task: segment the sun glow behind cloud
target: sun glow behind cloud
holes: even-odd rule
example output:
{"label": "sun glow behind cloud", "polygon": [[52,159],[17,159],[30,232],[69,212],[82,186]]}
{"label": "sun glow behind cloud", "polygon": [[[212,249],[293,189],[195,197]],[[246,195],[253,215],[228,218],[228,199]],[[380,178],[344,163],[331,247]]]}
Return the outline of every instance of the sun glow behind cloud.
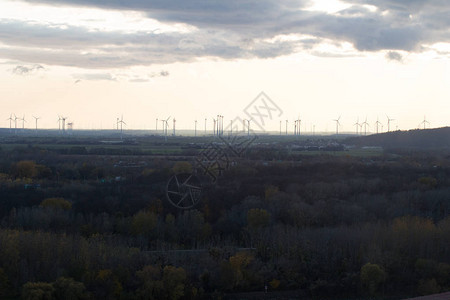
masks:
{"label": "sun glow behind cloud", "polygon": [[311,6],[304,10],[325,12],[329,14],[333,14],[344,9],[351,7],[351,4],[346,3],[342,1],[336,0],[315,0]]}

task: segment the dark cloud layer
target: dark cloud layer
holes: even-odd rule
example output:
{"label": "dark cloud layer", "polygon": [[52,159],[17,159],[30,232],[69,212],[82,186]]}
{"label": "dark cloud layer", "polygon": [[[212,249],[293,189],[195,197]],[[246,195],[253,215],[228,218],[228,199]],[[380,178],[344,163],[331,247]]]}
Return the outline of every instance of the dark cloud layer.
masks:
{"label": "dark cloud layer", "polygon": [[[226,59],[260,57],[267,58],[280,56],[311,48],[325,39],[337,42],[351,42],[358,51],[377,51],[381,50],[400,51],[422,51],[423,45],[439,42],[450,42],[450,5],[447,0],[347,0],[352,6],[335,14],[308,11],[304,9],[312,3],[307,0],[293,0],[281,1],[271,0],[189,1],[183,0],[167,1],[129,0],[125,1],[109,0],[96,1],[92,0],[26,0],[27,2],[57,5],[73,5],[108,9],[141,11],[151,18],[170,23],[184,23],[193,26],[197,29],[189,33],[173,32],[158,33],[154,32],[139,32],[131,34],[111,32],[90,31],[84,27],[66,26],[62,28],[45,25],[39,25],[23,22],[3,20],[0,24],[0,42],[10,47],[0,48],[0,57],[30,62],[96,68],[120,67],[135,65],[146,65],[190,61],[200,57],[217,57]],[[275,39],[278,35],[300,34],[315,37],[308,40]],[[364,5],[375,6],[375,11]],[[387,59],[396,59],[387,54]]]}

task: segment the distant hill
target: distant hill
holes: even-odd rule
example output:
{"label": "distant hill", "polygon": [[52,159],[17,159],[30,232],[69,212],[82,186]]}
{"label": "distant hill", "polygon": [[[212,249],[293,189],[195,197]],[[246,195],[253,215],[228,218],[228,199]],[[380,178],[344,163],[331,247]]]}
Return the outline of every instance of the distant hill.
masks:
{"label": "distant hill", "polygon": [[442,127],[444,128],[428,129],[420,129],[405,131],[396,131],[385,133],[366,136],[354,137],[348,138],[343,142],[348,145],[365,146],[377,146],[385,148],[422,148],[426,149],[437,148],[450,148],[450,127]]}

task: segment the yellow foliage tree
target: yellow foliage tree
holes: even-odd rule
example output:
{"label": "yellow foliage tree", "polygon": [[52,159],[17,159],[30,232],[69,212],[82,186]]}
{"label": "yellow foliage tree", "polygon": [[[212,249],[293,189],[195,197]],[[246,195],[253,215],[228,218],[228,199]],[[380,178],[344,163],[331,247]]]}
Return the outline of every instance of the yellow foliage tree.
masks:
{"label": "yellow foliage tree", "polygon": [[193,168],[191,164],[189,162],[183,161],[178,161],[180,162],[176,162],[173,167],[173,171],[176,173],[191,173]]}
{"label": "yellow foliage tree", "polygon": [[157,217],[155,213],[147,211],[140,211],[134,215],[132,219],[131,228],[131,233],[135,235],[147,235],[151,234],[157,223]]}
{"label": "yellow foliage tree", "polygon": [[63,198],[46,198],[41,202],[40,206],[45,208],[49,208],[66,210],[70,210],[72,207],[72,203],[67,200],[66,200]]}
{"label": "yellow foliage tree", "polygon": [[33,161],[18,161],[13,167],[13,173],[16,177],[21,178],[32,178],[36,176],[37,174],[37,166],[35,162]]}
{"label": "yellow foliage tree", "polygon": [[278,187],[273,185],[270,185],[265,188],[265,198],[266,200],[269,199],[279,192],[279,188]]}
{"label": "yellow foliage tree", "polygon": [[384,282],[386,278],[386,276],[385,272],[379,265],[375,264],[367,263],[361,269],[360,276],[362,284],[367,290],[370,296],[374,296],[376,293],[380,284]]}
{"label": "yellow foliage tree", "polygon": [[28,282],[23,285],[22,290],[22,299],[27,300],[50,300],[54,299],[53,295],[54,291],[52,284],[44,282]]}
{"label": "yellow foliage tree", "polygon": [[264,227],[268,225],[270,221],[270,213],[263,209],[255,208],[254,209],[250,209],[247,214],[247,218],[248,226],[252,229],[256,229]]}

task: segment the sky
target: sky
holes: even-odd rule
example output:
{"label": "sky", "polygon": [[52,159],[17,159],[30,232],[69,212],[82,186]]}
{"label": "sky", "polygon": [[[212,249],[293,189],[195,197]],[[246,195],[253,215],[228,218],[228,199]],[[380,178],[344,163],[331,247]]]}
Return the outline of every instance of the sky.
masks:
{"label": "sky", "polygon": [[[39,128],[58,128],[58,116],[67,117],[67,122],[74,122],[74,129],[113,129],[118,118],[123,118],[127,129],[155,129],[156,121],[170,117],[170,128],[175,117],[177,129],[194,129],[195,119],[202,130],[206,119],[208,130],[212,129],[214,116],[223,115],[225,124],[249,117],[247,106],[258,102],[261,91],[279,111],[267,112],[265,122],[255,129],[278,132],[281,120],[283,132],[288,119],[288,132],[294,131],[294,120],[301,119],[301,132],[334,132],[339,117],[339,132],[356,132],[355,123],[368,121],[368,131],[375,132],[377,117],[380,122],[379,131],[387,131],[387,117],[391,118],[390,129],[415,129],[426,118],[428,127],[448,127],[450,116],[450,4],[447,0],[231,0],[227,1],[173,0],[22,0],[0,0],[0,127],[9,128],[11,116],[25,119],[24,128],[34,128],[36,115]],[[22,120],[16,125],[22,128]]]}

